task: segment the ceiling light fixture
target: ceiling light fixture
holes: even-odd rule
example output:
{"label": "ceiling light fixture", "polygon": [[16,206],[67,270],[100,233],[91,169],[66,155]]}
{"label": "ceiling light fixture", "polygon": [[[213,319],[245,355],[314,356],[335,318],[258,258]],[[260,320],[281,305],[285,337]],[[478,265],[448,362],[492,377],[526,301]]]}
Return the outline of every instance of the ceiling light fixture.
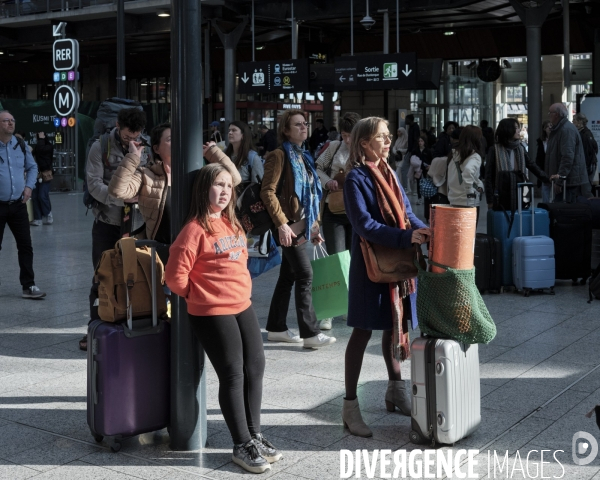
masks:
{"label": "ceiling light fixture", "polygon": [[444,32],[445,37],[446,36],[450,36],[455,34],[455,32],[453,31],[448,31]]}
{"label": "ceiling light fixture", "polygon": [[0,55],[4,55],[5,52],[2,50],[0,50]]}
{"label": "ceiling light fixture", "polygon": [[170,11],[168,10],[162,10],[157,13],[157,15],[160,17],[170,17]]}
{"label": "ceiling light fixture", "polygon": [[265,45],[259,45],[261,46],[256,46],[255,49],[258,50],[263,50],[265,49]]}

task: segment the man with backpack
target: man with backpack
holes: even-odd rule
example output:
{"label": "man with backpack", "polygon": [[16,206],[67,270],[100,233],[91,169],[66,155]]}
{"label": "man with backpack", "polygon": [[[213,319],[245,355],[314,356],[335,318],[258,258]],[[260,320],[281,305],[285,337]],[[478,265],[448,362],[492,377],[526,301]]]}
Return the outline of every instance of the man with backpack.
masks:
{"label": "man with backpack", "polygon": [[[123,201],[112,196],[108,192],[108,185],[113,175],[128,152],[130,141],[139,141],[146,124],[146,115],[140,106],[139,107],[121,108],[118,112],[116,124],[111,130],[102,134],[92,145],[89,151],[86,164],[85,185],[89,194],[95,219],[92,229],[92,259],[95,270],[105,250],[113,249],[115,244],[121,237],[121,226]],[[90,295],[91,320],[95,320],[93,312],[97,312],[98,284],[93,283]],[[87,350],[87,335],[79,343],[80,350]],[[114,126],[114,118],[106,118],[104,127]],[[119,104],[112,102],[107,111],[119,109]],[[139,165],[144,166],[147,161],[147,155],[143,154]],[[138,200],[134,198],[124,203],[134,203]],[[100,116],[95,123],[102,123]]]}
{"label": "man with backpack", "polygon": [[[113,175],[128,151],[130,141],[138,141],[146,124],[146,116],[142,109],[135,108],[124,108],[119,111],[116,126],[108,133],[103,134],[92,146],[89,152],[86,165],[86,180],[89,193],[96,201],[93,211],[95,219],[92,231],[92,256],[94,269],[98,263],[103,251],[113,248],[116,242],[121,236],[121,209],[124,205],[123,201],[108,195],[108,185]],[[141,164],[145,164],[147,159],[143,157]]]}
{"label": "man with backpack", "polygon": [[6,224],[14,235],[17,246],[20,271],[20,280],[22,287],[22,297],[35,299],[47,296],[35,285],[33,266],[33,252],[28,214],[26,204],[30,198],[35,187],[38,171],[37,165],[31,153],[26,147],[25,142],[14,135],[16,123],[10,111],[0,111],[0,250]]}

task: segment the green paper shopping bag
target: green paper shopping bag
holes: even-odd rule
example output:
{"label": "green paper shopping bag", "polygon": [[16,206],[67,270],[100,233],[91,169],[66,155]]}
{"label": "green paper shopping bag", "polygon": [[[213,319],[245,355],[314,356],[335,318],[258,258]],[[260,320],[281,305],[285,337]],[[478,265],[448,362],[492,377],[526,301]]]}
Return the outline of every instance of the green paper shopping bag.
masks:
{"label": "green paper shopping bag", "polygon": [[312,299],[317,319],[320,320],[346,314],[348,310],[348,294],[350,255],[348,250],[329,256],[328,257],[322,246],[315,248],[315,257],[317,256],[317,249],[320,248],[324,255],[322,258],[316,258],[311,262],[313,270],[312,295]]}

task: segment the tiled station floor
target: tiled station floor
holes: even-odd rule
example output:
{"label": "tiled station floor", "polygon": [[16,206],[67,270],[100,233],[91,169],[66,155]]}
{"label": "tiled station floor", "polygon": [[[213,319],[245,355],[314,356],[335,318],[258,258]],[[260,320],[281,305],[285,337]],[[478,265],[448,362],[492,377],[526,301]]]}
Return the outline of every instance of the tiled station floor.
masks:
{"label": "tiled station floor", "polygon": [[[49,294],[43,301],[21,299],[16,249],[12,234],[6,229],[0,262],[0,479],[152,479],[235,478],[247,474],[231,462],[231,441],[217,402],[217,379],[209,362],[206,370],[208,406],[208,445],[200,452],[171,452],[166,431],[127,440],[119,453],[111,453],[106,446],[95,444],[86,424],[86,355],[78,349],[77,341],[87,331],[89,286],[92,278],[91,239],[92,215],[85,216],[80,194],[52,194],[54,224],[32,228],[37,285]],[[584,430],[598,439],[598,426],[584,415],[600,401],[600,300],[588,305],[586,287],[572,287],[569,282],[558,282],[555,296],[535,294],[528,298],[512,293],[483,295],[499,332],[490,345],[480,347],[482,424],[474,434],[450,448],[479,449],[479,478],[508,478],[488,468],[488,451],[503,455],[508,451],[512,478],[524,478],[515,458],[525,459],[529,451],[555,450],[558,461],[545,465],[544,476],[572,479],[600,478],[600,458],[586,465],[577,465],[572,457],[572,436]],[[254,281],[253,300],[263,331],[267,361],[263,403],[263,432],[285,455],[265,476],[283,480],[340,478],[340,450],[415,449],[408,439],[411,419],[385,410],[386,373],[377,334],[368,346],[360,380],[359,399],[364,418],[375,434],[371,439],[354,438],[342,427],[341,408],[344,389],[344,352],[351,331],[340,316],[334,322],[335,345],[316,351],[266,341],[266,317],[277,274],[277,268]],[[539,453],[530,455],[528,478],[539,478]],[[295,315],[290,307],[289,327],[296,328]],[[410,362],[404,362],[403,376],[410,377]],[[485,232],[485,206],[479,230]],[[414,206],[421,215],[422,207]]]}

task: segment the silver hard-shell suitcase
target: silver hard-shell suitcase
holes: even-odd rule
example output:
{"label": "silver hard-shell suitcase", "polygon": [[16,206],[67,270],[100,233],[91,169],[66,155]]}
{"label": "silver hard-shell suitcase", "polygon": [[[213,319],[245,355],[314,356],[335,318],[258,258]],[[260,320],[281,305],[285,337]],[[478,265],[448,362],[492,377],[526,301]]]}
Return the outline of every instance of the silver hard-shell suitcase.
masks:
{"label": "silver hard-shell suitcase", "polygon": [[411,347],[412,425],[410,441],[417,444],[430,443],[452,444],[476,431],[481,421],[478,344],[467,345],[448,339],[441,339],[430,337],[419,337],[414,340]]}

